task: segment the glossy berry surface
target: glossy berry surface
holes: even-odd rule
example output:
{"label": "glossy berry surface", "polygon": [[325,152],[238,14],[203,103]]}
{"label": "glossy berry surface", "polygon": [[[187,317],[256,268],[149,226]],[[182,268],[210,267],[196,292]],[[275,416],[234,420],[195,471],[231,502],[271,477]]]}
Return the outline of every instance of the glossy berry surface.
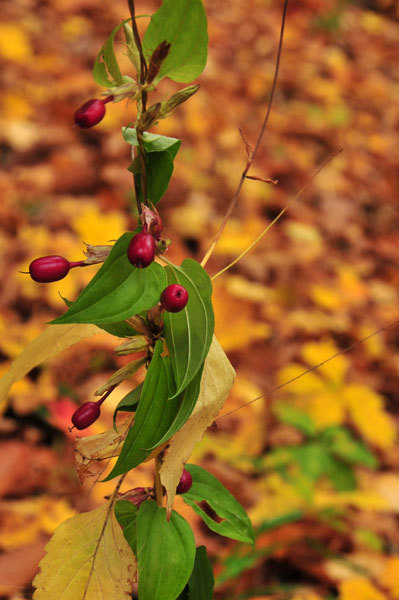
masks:
{"label": "glossy berry surface", "polygon": [[29,266],[29,272],[32,279],[37,282],[44,283],[54,282],[63,279],[68,273],[71,267],[70,262],[62,256],[55,255],[51,255],[35,259]]}
{"label": "glossy berry surface", "polygon": [[76,111],[74,115],[74,120],[75,124],[81,128],[86,129],[90,128],[94,126],[100,122],[103,118],[105,114],[105,104],[103,100],[95,99],[91,99],[85,103],[79,108]]}
{"label": "glossy berry surface", "polygon": [[79,430],[85,429],[91,425],[97,420],[100,415],[100,406],[95,402],[85,402],[74,412],[71,419],[74,426]]}
{"label": "glossy berry surface", "polygon": [[178,485],[176,489],[176,494],[183,494],[189,491],[192,485],[192,477],[188,470],[184,469],[180,480]]}
{"label": "glossy berry surface", "polygon": [[144,268],[150,265],[154,260],[156,245],[154,238],[151,234],[144,232],[140,232],[133,237],[130,242],[128,247],[127,254],[128,259],[135,267]]}
{"label": "glossy berry surface", "polygon": [[184,309],[188,301],[189,296],[187,290],[182,286],[178,284],[171,284],[163,290],[160,300],[162,308],[169,312],[175,313],[180,311]]}

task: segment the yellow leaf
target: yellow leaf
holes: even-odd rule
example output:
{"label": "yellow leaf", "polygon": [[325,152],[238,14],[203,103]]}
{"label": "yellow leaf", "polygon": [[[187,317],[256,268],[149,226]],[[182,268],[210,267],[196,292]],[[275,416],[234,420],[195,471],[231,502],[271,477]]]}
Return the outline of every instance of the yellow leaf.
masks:
{"label": "yellow leaf", "polygon": [[318,305],[325,309],[334,311],[342,308],[343,304],[342,294],[339,293],[336,289],[329,287],[325,285],[318,284],[314,284],[311,288],[311,292],[310,294],[313,301]]}
{"label": "yellow leaf", "polygon": [[29,59],[32,52],[29,40],[25,32],[23,31],[20,23],[4,23],[0,25],[0,55],[5,59],[14,60],[19,62],[23,62]]}
{"label": "yellow leaf", "polygon": [[116,239],[126,231],[126,219],[121,213],[113,212],[106,212],[102,211],[95,204],[89,203],[82,207],[73,219],[73,226],[80,238],[85,242],[92,244],[105,244],[110,242],[110,238]]}
{"label": "yellow leaf", "polygon": [[395,556],[388,559],[385,566],[384,570],[380,578],[380,582],[383,586],[389,590],[390,594],[395,600],[399,598],[399,557]]}
{"label": "yellow leaf", "polygon": [[348,410],[353,421],[359,431],[365,440],[382,448],[390,448],[394,445],[397,436],[394,421],[384,409],[384,401],[382,397],[366,386],[359,384],[351,384],[344,387],[342,391]]}
{"label": "yellow leaf", "polygon": [[132,585],[136,578],[136,560],[114,515],[113,505],[109,502],[95,510],[71,517],[57,528],[52,538],[46,547],[47,553],[40,564],[40,571],[33,583],[36,590],[33,596],[34,600],[54,600],[58,598],[65,600],[97,600],[102,597],[111,600],[127,600],[132,597]]}
{"label": "yellow leaf", "polygon": [[341,583],[340,588],[339,600],[387,600],[387,597],[378,590],[371,582],[364,578],[358,578],[347,580]]}
{"label": "yellow leaf", "polygon": [[0,414],[6,407],[5,401],[13,384],[24,377],[28,372],[42,362],[58,354],[78,342],[90,336],[102,332],[97,326],[89,324],[74,324],[72,325],[51,325],[41,334],[28,345],[23,351],[13,362],[9,370],[0,380]]}
{"label": "yellow leaf", "polygon": [[[311,343],[305,344],[302,350],[302,355],[305,361],[311,366],[316,365],[334,356],[338,351],[337,347],[332,342],[325,342],[321,343]],[[348,369],[348,361],[346,357],[342,355],[338,355],[334,359],[319,367],[318,371],[331,381],[335,383],[340,383],[343,381]]]}
{"label": "yellow leaf", "polygon": [[123,422],[118,425],[118,432],[112,429],[98,435],[94,435],[81,438],[77,438],[75,450],[75,459],[77,472],[81,483],[87,478],[98,474],[97,470],[91,471],[92,463],[97,463],[119,455],[126,433],[132,421],[132,417],[127,417]]}
{"label": "yellow leaf", "polygon": [[201,381],[200,393],[192,415],[179,431],[173,437],[166,451],[165,456],[160,472],[161,481],[166,490],[167,498],[167,509],[169,513],[172,509],[175,492],[184,467],[196,443],[201,440],[206,430],[211,424],[223,405],[233,384],[235,372],[216,337],[214,336],[208,355],[205,361],[204,369]]}

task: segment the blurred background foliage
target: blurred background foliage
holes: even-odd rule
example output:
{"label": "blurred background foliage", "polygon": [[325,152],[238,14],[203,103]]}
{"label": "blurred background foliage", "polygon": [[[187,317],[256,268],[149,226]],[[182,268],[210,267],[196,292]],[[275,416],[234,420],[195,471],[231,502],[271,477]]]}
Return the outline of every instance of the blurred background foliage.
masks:
{"label": "blurred background foliage", "polygon": [[[217,334],[237,372],[237,381],[223,412],[231,413],[218,419],[192,457],[216,475],[247,508],[258,534],[253,549],[207,532],[182,503],[177,506],[194,526],[198,543],[205,543],[211,553],[217,579],[216,597],[232,600],[269,598],[301,600],[387,600],[399,598],[398,327],[390,327],[270,395],[270,391],[398,318],[398,226],[398,9],[395,0],[290,0],[278,89],[268,129],[251,174],[279,179],[277,186],[247,180],[233,215],[207,268],[214,275],[250,244],[333,152],[343,149],[249,255],[213,283]],[[107,34],[128,12],[123,0],[103,4],[96,0],[14,0],[3,5],[0,32],[1,81],[0,110],[0,360],[0,373],[64,306],[60,295],[73,299],[94,274],[96,267],[74,270],[64,281],[39,286],[21,273],[34,257],[61,253],[72,261],[82,259],[83,242],[105,244],[136,224],[127,146],[122,139],[120,127],[134,120],[133,107],[125,103],[108,105],[106,118],[94,130],[82,131],[72,127],[73,111],[85,101],[101,94],[91,77],[91,66]],[[255,143],[271,88],[282,6],[279,0],[205,0],[209,20],[210,52],[199,93],[155,129],[183,140],[170,188],[159,206],[167,236],[173,240],[168,257],[177,262],[187,255],[200,260],[217,230],[245,164],[245,149],[238,131],[240,127],[251,145]],[[80,487],[74,469],[74,433],[68,433],[72,411],[128,359],[111,353],[118,341],[105,334],[82,343],[37,369],[14,387],[0,424],[0,598],[15,600],[31,597],[30,583],[45,544],[57,525],[77,510],[86,510],[101,502],[113,485],[108,483]],[[90,428],[91,435],[111,426],[113,407],[130,388],[123,383],[105,404],[102,419]],[[151,485],[151,467],[142,465],[127,479],[130,486]],[[154,0],[139,0],[136,12],[148,15],[160,4]],[[165,80],[156,94],[163,100],[179,86]],[[260,399],[241,409],[241,405],[262,395]]]}

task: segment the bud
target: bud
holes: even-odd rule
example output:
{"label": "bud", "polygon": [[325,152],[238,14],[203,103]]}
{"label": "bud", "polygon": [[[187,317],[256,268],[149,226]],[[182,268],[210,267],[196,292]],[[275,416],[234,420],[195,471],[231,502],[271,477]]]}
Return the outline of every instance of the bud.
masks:
{"label": "bud", "polygon": [[146,350],[148,343],[147,338],[143,335],[136,335],[120,345],[114,349],[114,353],[121,356],[127,355],[133,353],[140,352]]}
{"label": "bud", "polygon": [[162,104],[159,102],[149,107],[143,114],[140,119],[139,128],[142,130],[147,130],[151,128],[159,118],[160,109]]}
{"label": "bud", "polygon": [[123,25],[124,32],[126,41],[127,55],[129,59],[133,65],[138,75],[140,74],[140,56],[135,42],[132,28],[126,21]]}
{"label": "bud", "polygon": [[86,243],[86,249],[83,251],[86,257],[84,264],[89,265],[101,263],[105,261],[113,247],[112,245],[92,245]]}
{"label": "bud", "polygon": [[[118,102],[124,99],[131,99],[136,100],[140,98],[141,94],[141,88],[139,84],[135,81],[129,77],[127,81],[116,87],[112,88],[113,100],[114,102]],[[124,78],[128,78],[125,75]]]}
{"label": "bud", "polygon": [[144,206],[141,213],[140,218],[142,225],[144,231],[151,234],[156,240],[160,240],[160,235],[163,229],[163,224],[158,212],[154,206],[152,210],[146,206]]}
{"label": "bud", "polygon": [[161,42],[154,51],[150,58],[150,61],[146,79],[147,83],[151,83],[155,78],[158,74],[160,69],[163,62],[166,58],[170,50],[171,44],[165,40],[166,41]]}
{"label": "bud", "polygon": [[159,114],[159,118],[166,118],[172,112],[181,104],[187,100],[197,92],[200,86],[197,84],[186,87],[174,94],[165,102],[161,103],[161,108]]}
{"label": "bud", "polygon": [[118,370],[108,379],[106,383],[96,390],[94,396],[101,396],[108,391],[114,388],[118,385],[123,381],[129,378],[143,366],[146,362],[146,358],[142,358],[133,361],[127,364]]}

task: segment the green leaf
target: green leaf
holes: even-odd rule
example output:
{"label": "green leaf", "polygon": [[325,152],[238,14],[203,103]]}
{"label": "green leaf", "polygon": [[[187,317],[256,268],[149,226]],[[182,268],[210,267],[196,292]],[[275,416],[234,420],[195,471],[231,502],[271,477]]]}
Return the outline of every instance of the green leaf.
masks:
{"label": "green leaf", "polygon": [[287,403],[277,403],[273,409],[280,421],[298,429],[306,435],[311,436],[315,435],[316,431],[316,426],[312,418],[306,413]]}
{"label": "green leaf", "polygon": [[336,457],[351,464],[360,464],[373,469],[377,468],[378,462],[376,458],[364,443],[354,438],[350,431],[343,427],[333,426],[324,430],[322,434],[322,440],[327,446],[330,452]]}
{"label": "green leaf", "polygon": [[350,491],[356,489],[356,479],[353,471],[351,467],[341,461],[335,459],[331,456],[330,466],[327,475],[337,491]]}
{"label": "green leaf", "polygon": [[114,510],[115,516],[123,531],[123,534],[134,554],[137,555],[137,534],[136,527],[137,507],[131,502],[127,500],[119,500],[115,503]]}
{"label": "green leaf", "polygon": [[206,64],[208,39],[207,30],[206,14],[201,0],[164,0],[161,7],[153,14],[143,39],[143,53],[148,60],[156,47],[165,40],[171,44],[171,48],[154,82],[156,83],[166,76],[177,82],[190,82],[201,74]]}
{"label": "green leaf", "polygon": [[132,412],[136,412],[137,408],[139,402],[143,387],[143,383],[142,383],[126,395],[122,398],[115,409],[113,418],[114,424],[114,428],[115,426],[116,416],[118,411]]}
{"label": "green leaf", "polygon": [[121,321],[152,307],[159,301],[160,295],[166,284],[166,277],[165,270],[158,264],[154,262],[148,267],[141,269],[134,267],[127,259],[127,249],[133,233],[125,233],[117,241],[103,265],[66,313],[56,319],[51,323],[91,323],[103,325]]}
{"label": "green leaf", "polygon": [[211,299],[212,285],[209,276],[199,263],[191,259],[185,259],[180,267],[173,265],[166,268],[168,284],[178,283],[186,288],[189,298],[187,305],[183,310],[177,313],[165,312],[164,321],[164,332],[172,363],[177,388],[176,396],[186,387],[199,371],[207,355],[212,339],[214,328],[214,317]]}
{"label": "green leaf", "polygon": [[[179,403],[175,416],[166,433],[159,439],[156,442],[151,448],[154,448],[162,444],[173,436],[184,424],[188,419],[192,413],[199,395],[203,369],[203,365],[200,370],[184,390],[178,397]],[[172,402],[175,400],[168,400],[168,402]]]}
{"label": "green leaf", "polygon": [[212,567],[209,560],[205,546],[201,546],[196,548],[194,567],[188,583],[189,593],[188,600],[213,600],[213,595],[214,579]]}
{"label": "green leaf", "polygon": [[[173,160],[168,150],[158,152],[152,152],[145,155],[147,182],[147,195],[149,200],[155,205],[158,203],[167,190],[174,169]],[[136,175],[138,175],[141,171],[140,160],[137,156],[135,160],[129,168],[127,169]],[[140,200],[143,201],[142,194]]]}
{"label": "green leaf", "polygon": [[151,448],[165,433],[169,428],[175,417],[178,410],[179,399],[175,397],[175,401],[167,401],[173,394],[175,388],[170,359],[160,355],[164,347],[160,339],[155,346],[154,353],[144,383],[133,426],[129,431],[115,466],[105,480],[109,480],[130,470],[145,460],[151,452]]}
{"label": "green leaf", "polygon": [[[181,145],[181,140],[174,138],[148,132],[143,132],[143,146],[146,153],[168,151],[173,159],[174,159]],[[134,146],[138,147],[137,133],[135,128],[123,127],[122,130],[122,134],[126,142]]]}
{"label": "green leaf", "polygon": [[114,336],[122,338],[123,337],[131,337],[137,334],[137,333],[129,324],[124,321],[117,322],[108,324],[101,323],[97,323],[97,326]]}
{"label": "green leaf", "polygon": [[[111,87],[121,85],[123,82],[123,78],[118,65],[113,48],[115,35],[119,30],[129,19],[127,19],[114,28],[107,40],[101,49],[95,61],[93,68],[93,77],[96,83],[105,87]],[[112,79],[107,78],[109,73]]]}
{"label": "green leaf", "polygon": [[159,507],[153,500],[142,502],[137,517],[137,552],[139,579],[138,593],[140,600],[175,600],[183,590],[192,572],[195,558],[195,543],[193,533],[188,523],[176,512],[172,511],[170,520],[166,521],[166,509]]}
{"label": "green leaf", "polygon": [[[117,323],[113,323],[108,325],[102,324],[97,323],[97,326],[102,329],[108,333],[117,337],[131,337],[137,334],[137,333],[129,324],[124,321]],[[69,308],[73,304],[74,303],[63,296],[59,293],[60,297]]]}
{"label": "green leaf", "polygon": [[[226,489],[219,481],[218,479],[197,465],[187,464],[186,468],[192,476],[193,480],[193,484],[189,491],[182,495],[183,500],[194,509],[195,512],[201,517],[211,530],[224,536],[241,541],[249,543],[254,543],[254,532],[250,521],[244,509],[239,503]],[[206,514],[204,510],[197,504],[205,500],[222,521],[218,523]]]}

